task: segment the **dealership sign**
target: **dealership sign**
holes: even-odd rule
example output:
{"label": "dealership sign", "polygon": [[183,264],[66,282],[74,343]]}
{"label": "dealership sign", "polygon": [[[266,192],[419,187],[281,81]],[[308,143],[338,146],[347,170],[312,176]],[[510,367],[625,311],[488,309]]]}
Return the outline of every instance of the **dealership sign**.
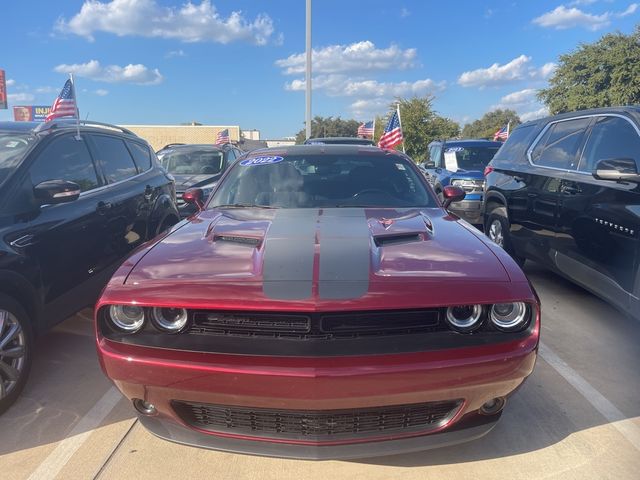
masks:
{"label": "dealership sign", "polygon": [[0,109],[7,109],[7,97],[6,82],[5,71],[0,69]]}
{"label": "dealership sign", "polygon": [[46,118],[50,111],[51,107],[49,106],[13,106],[14,121],[29,121],[44,122]]}

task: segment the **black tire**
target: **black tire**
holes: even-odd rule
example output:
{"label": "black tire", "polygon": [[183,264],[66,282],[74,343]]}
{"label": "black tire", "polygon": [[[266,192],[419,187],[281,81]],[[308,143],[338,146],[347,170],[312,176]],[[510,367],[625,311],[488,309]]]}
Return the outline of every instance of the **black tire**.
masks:
{"label": "black tire", "polygon": [[[19,303],[10,297],[0,293],[0,414],[7,410],[16,400],[25,386],[31,367],[33,352],[33,335],[28,315]],[[21,352],[21,356],[16,356]]]}
{"label": "black tire", "polygon": [[505,207],[496,207],[488,214],[484,227],[485,235],[495,243],[501,247],[521,266],[525,264],[525,259],[516,255],[513,248],[510,235],[510,223],[508,219],[507,212]]}

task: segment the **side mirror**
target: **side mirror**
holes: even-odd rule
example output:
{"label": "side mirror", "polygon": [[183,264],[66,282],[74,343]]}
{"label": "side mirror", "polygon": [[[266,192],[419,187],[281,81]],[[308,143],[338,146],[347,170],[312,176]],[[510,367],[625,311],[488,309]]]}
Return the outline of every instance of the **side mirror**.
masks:
{"label": "side mirror", "polygon": [[202,189],[198,188],[190,188],[183,193],[182,198],[187,204],[191,204],[195,205],[198,210],[202,210],[204,208],[203,193]]}
{"label": "side mirror", "polygon": [[52,204],[57,204],[71,202],[77,200],[81,192],[81,188],[77,183],[64,180],[49,180],[40,183],[34,187],[34,195],[41,205]]}
{"label": "side mirror", "polygon": [[597,179],[615,181],[626,181],[640,183],[640,176],[638,173],[636,163],[634,159],[626,158],[620,158],[616,159],[607,159],[597,162],[595,171],[591,174]]}
{"label": "side mirror", "polygon": [[451,203],[458,202],[464,199],[467,193],[460,187],[454,186],[445,186],[442,193],[444,198],[443,206],[445,209],[448,208]]}

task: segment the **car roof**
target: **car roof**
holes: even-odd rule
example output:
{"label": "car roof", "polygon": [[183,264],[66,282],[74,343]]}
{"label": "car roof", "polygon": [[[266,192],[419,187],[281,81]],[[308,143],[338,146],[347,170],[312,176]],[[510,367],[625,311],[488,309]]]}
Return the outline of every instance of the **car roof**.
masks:
{"label": "car roof", "polygon": [[559,120],[581,116],[598,115],[608,113],[635,117],[636,121],[640,122],[640,106],[615,106],[613,107],[606,107],[589,109],[572,111],[540,118],[522,124],[517,127],[534,125],[539,124],[545,124],[551,121]]}
{"label": "car roof", "polygon": [[203,149],[222,152],[228,144],[224,145],[204,144],[171,144],[164,147],[157,152],[163,151],[164,152],[185,150],[189,151],[194,150],[203,150]]}
{"label": "car roof", "polygon": [[275,147],[251,151],[248,155],[249,157],[264,156],[273,156],[277,155],[282,156],[295,155],[318,156],[345,155],[349,154],[353,155],[358,154],[386,155],[400,157],[404,157],[403,153],[393,150],[384,150],[374,146],[365,145],[343,144],[312,144],[308,145],[297,145],[282,147]]}
{"label": "car roof", "polygon": [[304,141],[305,144],[317,143],[328,144],[345,144],[368,145],[372,145],[373,141],[369,139],[357,137],[319,137],[315,138],[310,138]]}

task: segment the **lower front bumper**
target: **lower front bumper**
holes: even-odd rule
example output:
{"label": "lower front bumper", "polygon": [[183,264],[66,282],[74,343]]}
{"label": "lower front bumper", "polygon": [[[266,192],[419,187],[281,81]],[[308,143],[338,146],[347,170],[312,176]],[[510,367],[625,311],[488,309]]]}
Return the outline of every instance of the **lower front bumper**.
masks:
{"label": "lower front bumper", "polygon": [[140,422],[151,432],[158,437],[178,443],[197,447],[229,452],[274,457],[313,460],[344,459],[355,459],[414,452],[449,446],[477,439],[491,431],[500,417],[501,413],[491,416],[472,415],[469,419],[464,418],[453,428],[437,433],[401,439],[352,444],[332,445],[309,445],[250,440],[212,435],[207,435],[176,423],[168,419],[139,415]]}

